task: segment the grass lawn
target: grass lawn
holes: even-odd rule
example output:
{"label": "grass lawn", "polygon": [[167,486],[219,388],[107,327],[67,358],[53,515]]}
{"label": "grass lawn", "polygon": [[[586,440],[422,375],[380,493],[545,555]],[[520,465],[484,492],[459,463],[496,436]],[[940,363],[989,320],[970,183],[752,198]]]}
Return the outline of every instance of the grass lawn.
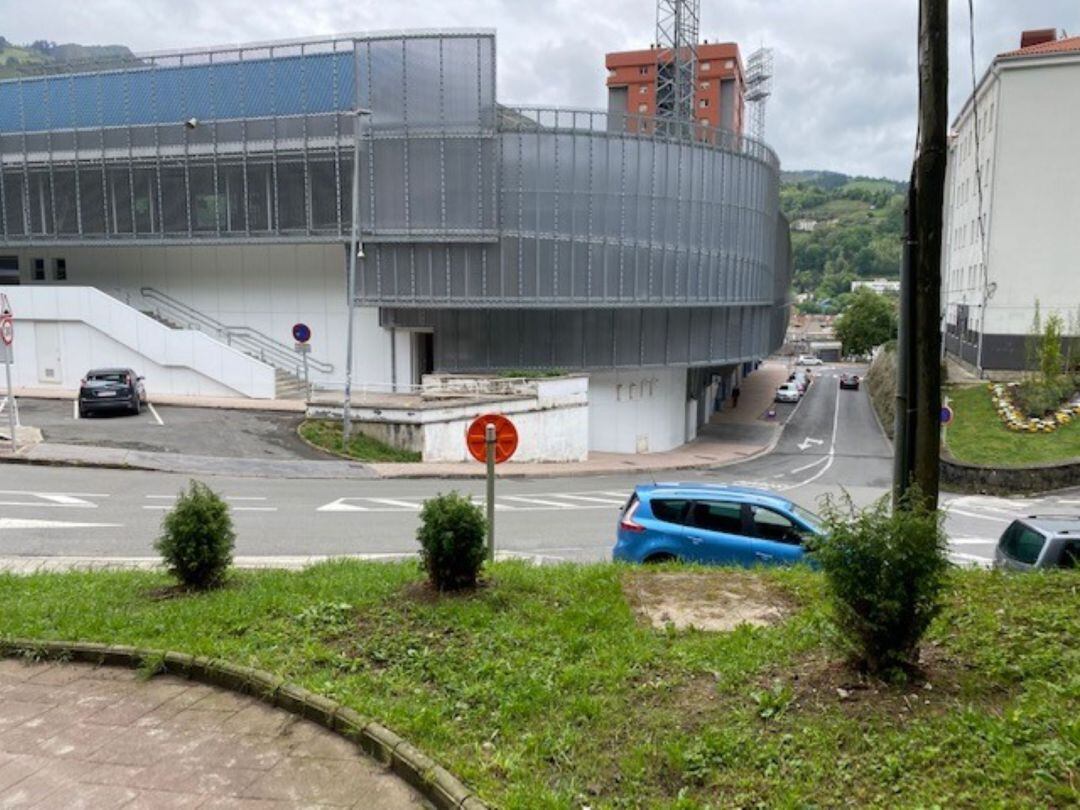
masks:
{"label": "grass lawn", "polygon": [[343,446],[341,422],[322,420],[307,420],[300,425],[299,431],[301,436],[313,445],[339,455],[344,455],[361,461],[376,462],[417,462],[421,460],[421,453],[398,449],[358,432],[353,433],[347,451]]}
{"label": "grass lawn", "polygon": [[1080,421],[1075,421],[1047,434],[1033,434],[1013,432],[1007,429],[995,410],[988,390],[985,384],[967,387],[953,386],[945,390],[955,414],[953,422],[948,428],[946,440],[949,452],[958,460],[970,463],[1005,467],[1080,459]]}
{"label": "grass lawn", "polygon": [[[885,688],[860,684],[837,665],[830,649],[819,575],[806,570],[742,573],[719,570],[700,575],[775,593],[787,617],[770,626],[719,633],[654,628],[636,616],[623,593],[630,570],[614,565],[535,567],[509,561],[495,565],[488,584],[472,596],[436,597],[420,585],[417,565],[352,562],[327,563],[301,572],[240,572],[221,592],[161,599],[164,575],[142,572],[0,576],[0,634],[132,644],[214,656],[270,670],[382,721],[446,765],[489,800],[506,808],[889,807],[1066,807],[1080,802],[1080,578],[1073,571],[1019,577],[975,570],[955,572],[945,613],[933,627],[927,651],[929,683]],[[636,572],[646,578],[667,570]]]}

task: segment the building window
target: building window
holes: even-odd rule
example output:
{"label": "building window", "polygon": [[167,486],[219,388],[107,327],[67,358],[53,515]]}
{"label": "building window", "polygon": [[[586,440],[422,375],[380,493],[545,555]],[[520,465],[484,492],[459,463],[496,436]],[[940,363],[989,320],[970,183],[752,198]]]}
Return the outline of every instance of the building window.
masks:
{"label": "building window", "polygon": [[54,260],[54,280],[59,281],[63,281],[67,279],[66,260],[62,258],[58,258]]}
{"label": "building window", "polygon": [[638,112],[641,113],[646,113],[648,110],[648,105],[644,103],[642,103],[638,105]]}
{"label": "building window", "polygon": [[33,261],[33,281],[44,281],[46,277],[45,272],[45,260],[42,258],[35,258]]}
{"label": "building window", "polygon": [[733,69],[735,66],[735,61],[732,59],[728,59],[725,63],[725,68],[728,69]]}
{"label": "building window", "polygon": [[639,94],[642,95],[646,95],[648,92],[648,86],[644,84],[640,86],[639,90]]}
{"label": "building window", "polygon": [[703,81],[700,85],[700,89],[704,91],[705,90],[709,90],[712,84],[708,81]]}
{"label": "building window", "polygon": [[701,62],[700,67],[701,70],[706,72],[711,69],[711,62],[707,61],[703,61],[705,62]]}
{"label": "building window", "polygon": [[699,99],[699,108],[705,108],[709,107],[709,99],[705,98]]}
{"label": "building window", "polygon": [[649,70],[648,66],[640,66],[639,69],[639,74],[642,75],[647,75],[649,74]]}

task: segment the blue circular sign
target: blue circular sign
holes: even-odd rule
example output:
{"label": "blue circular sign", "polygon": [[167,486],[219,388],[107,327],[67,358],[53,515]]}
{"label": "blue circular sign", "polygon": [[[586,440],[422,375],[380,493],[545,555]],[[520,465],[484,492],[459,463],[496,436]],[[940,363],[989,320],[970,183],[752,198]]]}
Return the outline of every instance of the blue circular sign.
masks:
{"label": "blue circular sign", "polygon": [[946,425],[950,424],[953,419],[954,414],[952,409],[947,405],[942,407],[940,413],[940,420],[941,424]]}
{"label": "blue circular sign", "polygon": [[311,330],[305,323],[296,323],[292,328],[292,335],[296,342],[301,343],[307,343],[311,337]]}

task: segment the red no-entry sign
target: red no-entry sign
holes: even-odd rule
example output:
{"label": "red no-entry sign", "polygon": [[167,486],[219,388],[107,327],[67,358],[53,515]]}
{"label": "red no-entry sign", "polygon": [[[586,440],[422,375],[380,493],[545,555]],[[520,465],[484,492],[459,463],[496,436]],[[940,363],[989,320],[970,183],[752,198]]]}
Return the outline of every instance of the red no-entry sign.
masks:
{"label": "red no-entry sign", "polygon": [[495,428],[495,463],[503,463],[512,457],[518,447],[518,435],[515,425],[507,418],[498,414],[487,414],[476,418],[469,426],[466,436],[467,446],[471,455],[479,462],[486,462],[486,440],[485,433],[487,425],[492,424]]}

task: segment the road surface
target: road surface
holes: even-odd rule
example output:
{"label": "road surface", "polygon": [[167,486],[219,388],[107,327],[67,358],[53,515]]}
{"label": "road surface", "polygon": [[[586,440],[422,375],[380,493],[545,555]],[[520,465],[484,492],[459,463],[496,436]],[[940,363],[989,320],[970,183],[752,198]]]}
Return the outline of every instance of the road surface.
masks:
{"label": "road surface", "polygon": [[[416,552],[415,532],[423,499],[454,488],[482,499],[484,481],[406,480],[292,480],[209,476],[206,481],[230,502],[237,532],[237,556],[264,558],[335,555],[408,555]],[[152,545],[163,515],[187,480],[185,476],[141,471],[0,465],[0,558],[35,557],[155,557]],[[846,490],[860,506],[888,493],[892,453],[877,424],[865,391],[839,391],[836,370],[824,367],[802,402],[790,412],[783,436],[772,454],[723,468],[668,475],[666,479],[754,485],[772,488],[813,510],[824,495],[838,496]],[[499,481],[497,501],[497,545],[502,551],[543,560],[591,561],[609,558],[619,508],[640,477],[598,477]],[[1041,498],[1009,499],[975,496],[944,496],[953,557],[960,562],[986,562],[992,555],[993,543],[1014,515],[1040,511],[1080,513],[1079,491]]]}

